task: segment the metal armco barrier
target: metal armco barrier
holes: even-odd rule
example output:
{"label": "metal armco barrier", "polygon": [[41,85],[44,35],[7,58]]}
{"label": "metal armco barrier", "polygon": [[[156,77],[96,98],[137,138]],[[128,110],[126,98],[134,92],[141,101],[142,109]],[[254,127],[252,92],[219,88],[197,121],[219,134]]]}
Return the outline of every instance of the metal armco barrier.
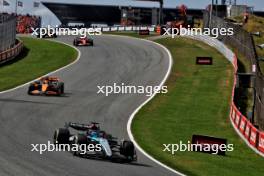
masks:
{"label": "metal armco barrier", "polygon": [[208,36],[200,35],[196,35],[198,36],[184,36],[192,39],[201,41],[215,48],[227,58],[232,64],[234,68],[234,80],[232,94],[232,101],[230,109],[230,120],[235,130],[239,135],[247,144],[250,148],[263,157],[264,157],[264,132],[257,129],[239,110],[234,103],[234,94],[236,82],[237,62],[237,58],[235,54],[221,42],[218,40]]}
{"label": "metal armco barrier", "polygon": [[17,44],[12,48],[0,53],[0,64],[2,64],[13,59],[17,56],[19,55],[23,48],[23,42],[22,42],[18,40],[17,39]]}

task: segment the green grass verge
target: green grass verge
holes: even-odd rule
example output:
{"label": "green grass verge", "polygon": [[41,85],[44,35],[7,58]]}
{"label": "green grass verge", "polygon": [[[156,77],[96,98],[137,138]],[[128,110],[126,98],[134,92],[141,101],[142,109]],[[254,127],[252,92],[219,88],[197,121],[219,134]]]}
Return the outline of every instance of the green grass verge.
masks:
{"label": "green grass verge", "polygon": [[[260,157],[251,150],[246,145],[235,132],[229,120],[229,107],[231,99],[232,86],[233,82],[233,69],[231,64],[216,50],[202,43],[188,39],[178,38],[180,39],[161,39],[156,41],[162,44],[168,48],[172,54],[174,61],[172,72],[166,83],[169,91],[167,94],[159,94],[149,103],[141,109],[134,119],[132,125],[132,131],[136,140],[144,150],[155,158],[171,167],[188,175],[198,176],[239,176],[243,175],[254,176],[261,176],[264,172],[264,158]],[[193,134],[197,134],[213,136],[227,139],[229,144],[234,144],[234,151],[226,153],[226,157],[195,152],[177,152],[174,156],[167,152],[163,152],[163,144],[179,144],[179,141],[186,143],[191,140]],[[212,56],[214,59],[214,66],[199,66],[195,65],[195,60],[196,56]]]}
{"label": "green grass verge", "polygon": [[76,50],[66,45],[45,40],[40,40],[24,37],[19,38],[23,41],[25,46],[23,51],[18,58],[14,61],[5,64],[0,67],[0,91],[6,90],[22,84],[48,73],[66,65],[72,62],[76,59],[78,54]]}

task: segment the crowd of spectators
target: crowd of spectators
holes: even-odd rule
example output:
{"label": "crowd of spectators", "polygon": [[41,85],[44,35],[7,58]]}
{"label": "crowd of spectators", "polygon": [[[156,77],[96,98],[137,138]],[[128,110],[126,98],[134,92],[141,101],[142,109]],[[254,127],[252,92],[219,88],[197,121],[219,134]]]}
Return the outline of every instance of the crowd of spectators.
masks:
{"label": "crowd of spectators", "polygon": [[37,28],[41,26],[41,17],[37,16],[32,16],[28,14],[26,15],[16,15],[17,19],[17,29],[16,27],[17,33],[31,33],[32,31],[31,27],[32,28]]}
{"label": "crowd of spectators", "polygon": [[41,26],[41,17],[39,16],[35,16],[27,14],[25,15],[17,14],[11,13],[13,14],[1,13],[0,14],[0,22],[8,19],[8,18],[13,16],[16,17],[17,21],[17,24],[16,29],[17,33],[23,33],[21,34],[29,33],[33,32],[31,28],[37,28]]}

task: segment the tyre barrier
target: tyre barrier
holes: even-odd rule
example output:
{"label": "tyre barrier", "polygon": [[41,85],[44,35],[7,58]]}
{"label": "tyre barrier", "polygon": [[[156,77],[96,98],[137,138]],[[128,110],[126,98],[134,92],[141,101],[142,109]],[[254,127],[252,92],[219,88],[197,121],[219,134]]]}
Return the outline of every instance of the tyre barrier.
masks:
{"label": "tyre barrier", "polygon": [[231,123],[235,130],[238,134],[245,142],[251,149],[261,156],[264,157],[264,132],[256,128],[239,110],[236,106],[234,102],[234,95],[236,82],[237,64],[237,58],[235,54],[220,41],[211,37],[202,35],[195,35],[191,36],[185,36],[188,38],[201,41],[215,48],[227,58],[232,64],[234,68],[234,80],[232,92],[232,101],[230,108],[230,114],[229,116]]}
{"label": "tyre barrier", "polygon": [[22,50],[24,45],[23,46],[23,42],[19,40],[18,39],[14,47],[9,49],[5,51],[0,53],[0,64],[2,64],[14,59],[15,58],[20,54]]}

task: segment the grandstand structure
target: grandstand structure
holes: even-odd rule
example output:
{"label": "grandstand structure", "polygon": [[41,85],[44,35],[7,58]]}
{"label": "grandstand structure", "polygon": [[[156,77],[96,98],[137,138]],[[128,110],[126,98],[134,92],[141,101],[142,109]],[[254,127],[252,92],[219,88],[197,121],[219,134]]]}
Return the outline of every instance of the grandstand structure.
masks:
{"label": "grandstand structure", "polygon": [[15,45],[16,39],[16,20],[15,16],[7,14],[0,14],[0,48],[0,52],[1,52],[13,47]]}
{"label": "grandstand structure", "polygon": [[[93,24],[106,24],[110,26],[119,25],[126,20],[131,23],[135,25],[157,25],[159,21],[159,8],[143,7],[122,6],[114,5],[103,5],[75,4],[63,3],[45,2],[41,3],[48,8],[52,12],[55,14],[62,24],[63,26],[67,26],[70,23],[84,23],[85,27],[89,27]],[[163,20],[164,22],[173,20],[177,17],[179,13],[176,7],[174,8],[163,8]],[[188,14],[196,17],[197,18],[202,18],[203,14],[202,9],[188,9]]]}
{"label": "grandstand structure", "polygon": [[30,33],[32,32],[32,28],[39,28],[41,25],[41,17],[37,16],[32,16],[28,14],[26,15],[16,15],[17,23],[16,29],[17,33],[21,33],[25,34],[26,33]]}
{"label": "grandstand structure", "polygon": [[19,40],[16,39],[16,15],[12,14],[6,14],[0,13],[0,64],[2,64],[14,59],[20,54],[23,48],[23,43]]}

